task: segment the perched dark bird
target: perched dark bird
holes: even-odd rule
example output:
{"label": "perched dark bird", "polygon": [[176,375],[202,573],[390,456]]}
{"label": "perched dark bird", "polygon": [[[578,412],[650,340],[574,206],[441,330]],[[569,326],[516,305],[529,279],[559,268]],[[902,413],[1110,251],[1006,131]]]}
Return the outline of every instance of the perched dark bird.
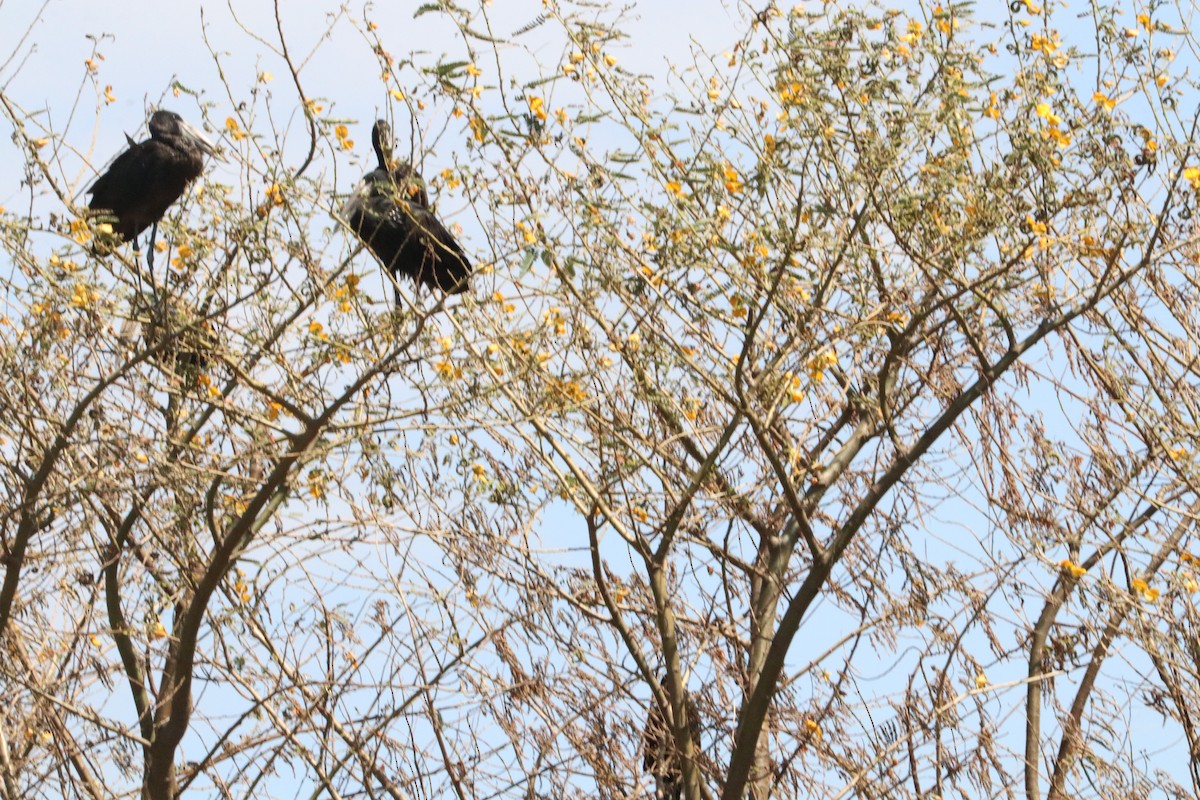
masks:
{"label": "perched dark bird", "polygon": [[[682,759],[678,753],[674,734],[656,700],[652,697],[647,722],[642,738],[643,752],[643,768],[655,779],[655,800],[679,800],[684,792]],[[694,755],[700,751],[700,719],[694,703],[685,695],[686,713]],[[660,681],[666,690],[666,675]]]}
{"label": "perched dark bird", "polygon": [[[460,293],[467,289],[472,265],[453,236],[431,211],[423,180],[408,163],[395,163],[391,156],[393,145],[390,126],[381,119],[374,124],[372,141],[379,166],[364,176],[342,209],[342,215],[357,235],[395,277],[406,276],[421,284],[450,293]],[[395,293],[399,304],[399,290]]]}
{"label": "perched dark bird", "polygon": [[98,220],[111,223],[115,234],[127,242],[136,239],[144,230],[160,220],[167,210],[184,192],[188,184],[202,173],[204,155],[216,152],[211,142],[174,112],[158,110],[149,119],[150,139],[135,144],[127,135],[129,147],[114,160],[106,172],[98,178],[88,191],[91,196],[89,206]]}

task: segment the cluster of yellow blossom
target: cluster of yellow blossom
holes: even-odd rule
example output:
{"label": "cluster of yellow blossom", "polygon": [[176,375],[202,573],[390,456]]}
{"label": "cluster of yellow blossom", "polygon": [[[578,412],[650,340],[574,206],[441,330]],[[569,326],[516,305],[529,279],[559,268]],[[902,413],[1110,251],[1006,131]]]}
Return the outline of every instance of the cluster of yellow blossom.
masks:
{"label": "cluster of yellow blossom", "polygon": [[475,141],[479,143],[483,142],[485,138],[486,128],[486,124],[482,117],[478,115],[473,115],[468,123]]}
{"label": "cluster of yellow blossom", "polygon": [[194,254],[193,248],[186,243],[180,245],[176,251],[176,255],[171,260],[171,265],[176,269],[183,269]]}
{"label": "cluster of yellow blossom", "polygon": [[530,112],[540,120],[547,120],[547,113],[545,109],[545,102],[543,97],[539,96],[530,95],[526,99]]}
{"label": "cluster of yellow blossom", "polygon": [[824,377],[824,371],[829,368],[836,366],[838,362],[838,358],[836,354],[833,350],[826,350],[821,353],[811,358],[808,364],[808,370],[810,378],[816,382],[821,382]]}
{"label": "cluster of yellow blossom", "polygon": [[1131,589],[1145,602],[1154,602],[1158,599],[1160,592],[1158,589],[1150,587],[1144,579],[1138,578],[1131,582]]}
{"label": "cluster of yellow blossom", "polygon": [[562,313],[562,309],[556,306],[552,306],[543,312],[542,319],[543,323],[552,326],[554,331],[555,335],[563,335],[566,331],[566,322]]}
{"label": "cluster of yellow blossom", "polygon": [[332,293],[332,297],[338,304],[337,309],[342,312],[347,312],[351,310],[351,299],[357,294],[360,277],[354,273],[350,273],[346,277],[342,285],[337,287]]}
{"label": "cluster of yellow blossom", "polygon": [[248,585],[245,579],[245,573],[240,567],[236,571],[236,579],[234,585],[234,593],[239,603],[243,605],[247,604],[251,598],[251,593]]}
{"label": "cluster of yellow blossom", "polygon": [[228,117],[225,121],[225,127],[231,138],[235,141],[240,141],[246,138],[247,134],[241,130],[237,121],[232,117]]}
{"label": "cluster of yellow blossom", "polygon": [[[582,51],[575,51],[569,54],[567,62],[562,65],[561,71],[564,76],[576,78],[580,77],[580,68],[587,57]],[[593,42],[589,49],[592,55],[600,58],[604,65],[610,68],[616,66],[617,60],[612,54],[602,53],[602,45],[598,42]],[[597,76],[595,66],[588,65],[584,74],[590,80],[595,80]]]}
{"label": "cluster of yellow blossom", "polygon": [[82,245],[85,244],[92,238],[93,234],[89,227],[87,219],[72,219],[69,224],[69,232],[75,242]]}
{"label": "cluster of yellow blossom", "polygon": [[1053,140],[1061,148],[1065,148],[1071,144],[1071,136],[1057,127],[1063,122],[1061,116],[1055,113],[1050,103],[1041,101],[1035,108],[1035,113],[1046,122],[1046,127],[1042,132],[1043,137]]}
{"label": "cluster of yellow blossom", "polygon": [[741,192],[744,187],[744,185],[738,172],[732,165],[726,162],[723,167],[724,188],[731,194],[736,194]]}
{"label": "cluster of yellow blossom", "polygon": [[1087,570],[1083,567],[1075,563],[1069,559],[1063,559],[1058,565],[1061,571],[1073,578],[1077,579],[1086,574]]}
{"label": "cluster of yellow blossom", "polygon": [[284,196],[282,188],[276,183],[272,183],[264,192],[269,202],[261,204],[255,209],[259,217],[265,217],[269,213],[271,208],[277,206],[282,206],[284,203]]}

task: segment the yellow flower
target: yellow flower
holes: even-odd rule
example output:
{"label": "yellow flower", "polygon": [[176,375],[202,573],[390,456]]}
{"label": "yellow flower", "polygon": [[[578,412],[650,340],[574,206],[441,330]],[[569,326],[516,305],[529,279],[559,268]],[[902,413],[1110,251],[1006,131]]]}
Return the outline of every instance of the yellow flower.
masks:
{"label": "yellow flower", "polygon": [[89,228],[87,220],[83,219],[74,219],[69,224],[69,230],[74,240],[79,244],[84,244],[92,238],[92,233]]}
{"label": "yellow flower", "polygon": [[788,387],[787,389],[788,395],[792,402],[800,402],[804,399],[804,395],[801,389],[801,382],[800,377],[790,372],[784,377],[788,377]]}
{"label": "yellow flower", "polygon": [[734,194],[741,193],[743,186],[739,174],[730,164],[726,163],[723,169],[723,176],[725,180],[724,186],[729,193]]}
{"label": "yellow flower", "polygon": [[473,62],[466,67],[466,72],[469,76],[474,77],[481,76],[482,72]]}
{"label": "yellow flower", "polygon": [[988,108],[984,112],[985,116],[992,119],[999,119],[1000,113],[997,104],[998,99],[996,92],[991,92],[990,95]]}
{"label": "yellow flower", "polygon": [[1071,141],[1070,135],[1056,128],[1050,128],[1046,133],[1047,138],[1054,140],[1059,147],[1064,149],[1070,145]]}
{"label": "yellow flower", "polygon": [[837,365],[839,359],[833,350],[827,350],[810,359],[808,365],[808,370],[810,378],[817,382],[822,382],[824,375],[824,370]]}
{"label": "yellow flower", "polygon": [[284,198],[282,188],[276,183],[272,183],[265,191],[266,196],[271,200],[272,204],[278,206],[284,204]]}
{"label": "yellow flower", "polygon": [[1035,111],[1037,115],[1045,120],[1050,126],[1057,126],[1061,121],[1061,117],[1054,113],[1050,104],[1045,102],[1037,104]]}
{"label": "yellow flower", "polygon": [[1183,172],[1183,178],[1188,181],[1193,189],[1200,190],[1200,167],[1187,167]]}
{"label": "yellow flower", "polygon": [[1077,564],[1069,558],[1065,558],[1058,563],[1058,568],[1069,575],[1073,578],[1081,578],[1087,574],[1087,570]]}
{"label": "yellow flower", "polygon": [[271,82],[273,79],[273,74],[268,71],[263,71],[258,77],[259,82],[265,84]]}
{"label": "yellow flower", "polygon": [[1031,48],[1049,55],[1060,47],[1060,42],[1056,34],[1052,39],[1037,33],[1033,33],[1031,40]]}
{"label": "yellow flower", "polygon": [[682,196],[682,186],[680,182],[672,180],[666,183],[666,187],[667,191],[676,196]]}
{"label": "yellow flower", "polygon": [[921,37],[923,30],[923,24],[916,21],[909,21],[907,27],[907,33],[899,38],[900,41],[908,44],[915,44]]}
{"label": "yellow flower", "polygon": [[315,115],[321,113],[323,110],[323,105],[312,99],[305,100],[305,106],[311,115]]}
{"label": "yellow flower", "polygon": [[975,680],[974,680],[976,688],[981,689],[985,688],[988,684],[988,680],[986,676],[982,671],[975,677]]}
{"label": "yellow flower", "polygon": [[397,101],[402,101],[406,98],[403,92],[396,88],[391,88],[389,92],[393,98]]}
{"label": "yellow flower", "polygon": [[544,107],[544,101],[543,97],[530,95],[527,99],[528,106],[530,110],[539,120],[547,120],[547,114]]}
{"label": "yellow flower", "polygon": [[1133,580],[1131,586],[1132,590],[1139,595],[1141,599],[1147,602],[1155,602],[1160,594],[1158,589],[1149,587],[1145,580],[1139,578]]}
{"label": "yellow flower", "polygon": [[167,634],[165,627],[160,621],[155,621],[150,628],[150,635],[152,639],[157,639],[165,637]]}
{"label": "yellow flower", "polygon": [[1116,101],[1110,98],[1105,94],[1101,92],[1097,92],[1093,94],[1092,99],[1107,112],[1111,112],[1116,105]]}
{"label": "yellow flower", "polygon": [[116,101],[116,98],[113,92],[113,87],[110,85],[106,85],[104,91],[104,97],[107,104],[110,104]]}
{"label": "yellow flower", "polygon": [[807,733],[814,738],[819,738],[822,733],[820,726],[813,718],[806,718],[804,722],[804,726]]}
{"label": "yellow flower", "polygon": [[239,141],[246,138],[246,134],[240,130],[238,123],[233,117],[227,117],[225,123],[225,127],[234,141]]}

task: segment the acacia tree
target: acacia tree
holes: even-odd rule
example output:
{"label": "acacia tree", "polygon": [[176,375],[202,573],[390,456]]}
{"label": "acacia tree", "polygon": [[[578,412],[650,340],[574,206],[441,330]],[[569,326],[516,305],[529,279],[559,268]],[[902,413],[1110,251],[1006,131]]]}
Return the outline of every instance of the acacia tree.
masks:
{"label": "acacia tree", "polygon": [[224,98],[200,94],[197,112],[225,134],[227,157],[164,222],[154,269],[129,248],[110,247],[79,213],[69,138],[10,95],[1,104],[28,165],[30,213],[4,212],[3,428],[4,482],[0,760],[5,796],[221,795],[640,797],[656,790],[642,760],[655,748],[687,798],[1014,796],[1197,794],[1195,563],[1195,224],[1194,89],[1176,55],[1193,46],[1188,20],[1165,8],[1091,9],[1083,31],[1071,11],[1019,2],[990,22],[964,6],[747,8],[726,52],[699,52],[664,80],[625,70],[621,14],[586,4],[555,4],[511,35],[489,7],[423,7],[452,33],[440,58],[389,52],[385,25],[342,16],[377,60],[391,115],[413,119],[414,155],[479,267],[464,299],[405,293],[402,309],[336,217],[339,170],[359,174],[371,159],[331,107],[309,94],[278,21],[276,54],[290,91],[238,90],[222,68]]}

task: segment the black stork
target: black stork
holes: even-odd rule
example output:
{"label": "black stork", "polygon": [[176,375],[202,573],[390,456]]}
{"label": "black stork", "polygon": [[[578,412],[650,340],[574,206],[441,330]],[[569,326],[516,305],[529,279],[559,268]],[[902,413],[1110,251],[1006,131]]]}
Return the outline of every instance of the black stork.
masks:
{"label": "black stork", "polygon": [[150,138],[138,143],[130,140],[128,149],[120,154],[87,191],[91,196],[89,207],[99,221],[111,222],[115,234],[125,241],[135,240],[145,229],[158,222],[169,208],[184,192],[188,184],[201,175],[204,156],[213,154],[215,150],[211,142],[174,112],[159,110],[153,113],[148,123]]}
{"label": "black stork", "polygon": [[[677,750],[675,736],[656,700],[652,697],[646,725],[642,736],[643,754],[643,768],[655,779],[655,800],[681,800],[684,788],[682,759]],[[696,708],[690,697],[684,696],[693,754],[698,753],[700,748],[700,719]],[[660,681],[666,691],[666,675]]]}
{"label": "black stork", "polygon": [[[397,163],[392,160],[393,141],[390,126],[382,119],[373,126],[372,141],[379,167],[364,176],[342,209],[342,215],[354,232],[377,257],[395,278],[404,275],[420,284],[449,293],[460,293],[466,291],[472,266],[460,245],[430,209],[424,181],[408,163]],[[396,301],[399,306],[401,298],[397,287]]]}

